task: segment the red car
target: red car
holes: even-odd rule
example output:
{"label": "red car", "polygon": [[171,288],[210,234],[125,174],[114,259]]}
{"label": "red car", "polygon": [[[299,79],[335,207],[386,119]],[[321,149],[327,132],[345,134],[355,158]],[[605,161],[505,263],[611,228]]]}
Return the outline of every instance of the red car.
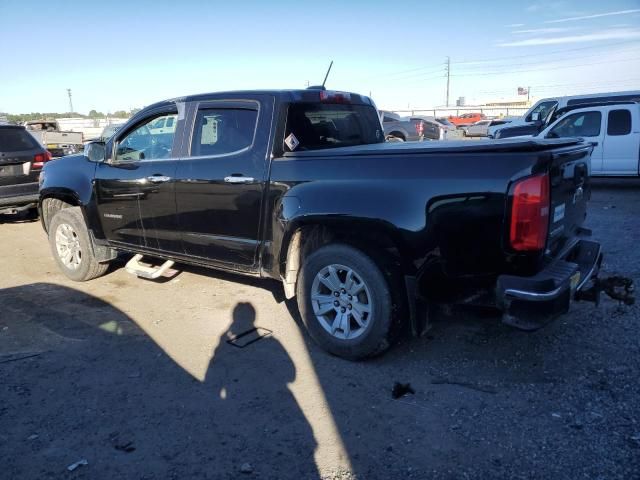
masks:
{"label": "red car", "polygon": [[457,116],[449,116],[448,119],[449,121],[458,127],[468,126],[478,121],[485,119],[487,117],[481,113],[467,113]]}

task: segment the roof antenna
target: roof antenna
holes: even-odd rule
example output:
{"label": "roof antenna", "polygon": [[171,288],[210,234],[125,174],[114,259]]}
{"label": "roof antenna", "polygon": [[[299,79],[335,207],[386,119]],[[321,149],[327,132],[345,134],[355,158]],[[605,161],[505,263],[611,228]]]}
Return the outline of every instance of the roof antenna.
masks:
{"label": "roof antenna", "polygon": [[325,88],[325,84],[329,75],[330,72],[333,64],[333,60],[331,60],[329,67],[325,76],[324,80],[322,84],[322,88],[324,89]]}

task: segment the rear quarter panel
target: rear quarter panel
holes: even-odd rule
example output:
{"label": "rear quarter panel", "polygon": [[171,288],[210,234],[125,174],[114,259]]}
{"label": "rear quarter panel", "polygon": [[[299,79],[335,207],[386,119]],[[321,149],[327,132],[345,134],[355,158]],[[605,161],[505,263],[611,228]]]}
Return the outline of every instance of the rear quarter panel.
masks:
{"label": "rear quarter panel", "polygon": [[431,261],[439,263],[449,276],[491,274],[502,270],[504,260],[503,246],[504,215],[507,189],[512,180],[531,173],[538,157],[534,154],[461,154],[413,155],[408,153],[400,156],[378,156],[277,159],[273,161],[268,207],[273,212],[272,221],[266,233],[266,239],[271,242],[276,256],[286,247],[291,235],[299,226],[314,222],[333,222],[348,226],[363,235],[383,234],[391,237],[405,260],[405,271],[415,273]]}

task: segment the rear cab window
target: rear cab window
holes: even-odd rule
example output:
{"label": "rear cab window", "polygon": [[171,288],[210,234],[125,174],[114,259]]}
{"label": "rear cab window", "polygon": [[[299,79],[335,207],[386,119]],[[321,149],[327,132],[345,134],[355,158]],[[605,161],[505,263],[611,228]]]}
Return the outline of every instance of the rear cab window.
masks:
{"label": "rear cab window", "polygon": [[607,134],[613,136],[621,136],[629,134],[631,131],[631,112],[626,109],[620,109],[616,110],[611,110],[608,115]]}
{"label": "rear cab window", "polygon": [[24,128],[0,128],[0,151],[5,152],[18,152],[31,150],[40,148],[38,141],[29,133]]}
{"label": "rear cab window", "polygon": [[284,142],[284,152],[307,150],[314,150],[379,143],[384,142],[384,135],[381,129],[380,122],[377,111],[372,105],[356,104],[336,104],[313,102],[291,103],[288,110]]}

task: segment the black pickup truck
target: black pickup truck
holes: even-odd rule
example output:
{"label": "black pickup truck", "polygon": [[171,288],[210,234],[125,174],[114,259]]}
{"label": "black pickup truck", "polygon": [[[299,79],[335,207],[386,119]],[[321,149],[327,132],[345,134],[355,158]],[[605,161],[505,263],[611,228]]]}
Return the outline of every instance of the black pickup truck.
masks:
{"label": "black pickup truck", "polygon": [[[376,107],[367,96],[319,89],[302,90],[233,92],[189,96],[157,103],[138,113],[106,143],[89,143],[83,155],[70,156],[47,163],[40,180],[40,212],[57,264],[68,277],[81,282],[102,275],[118,252],[135,254],[128,268],[143,277],[153,277],[175,261],[282,280],[287,298],[295,297],[307,331],[326,350],[347,358],[363,358],[383,351],[403,326],[417,334],[423,332],[432,305],[457,303],[493,305],[502,311],[504,322],[525,329],[534,329],[566,310],[597,272],[601,258],[600,247],[582,226],[590,193],[588,167],[592,147],[576,139],[476,141],[423,144],[386,143]],[[175,128],[158,130],[153,127],[161,117],[173,117]],[[166,261],[161,268],[146,267],[142,255]]]}

